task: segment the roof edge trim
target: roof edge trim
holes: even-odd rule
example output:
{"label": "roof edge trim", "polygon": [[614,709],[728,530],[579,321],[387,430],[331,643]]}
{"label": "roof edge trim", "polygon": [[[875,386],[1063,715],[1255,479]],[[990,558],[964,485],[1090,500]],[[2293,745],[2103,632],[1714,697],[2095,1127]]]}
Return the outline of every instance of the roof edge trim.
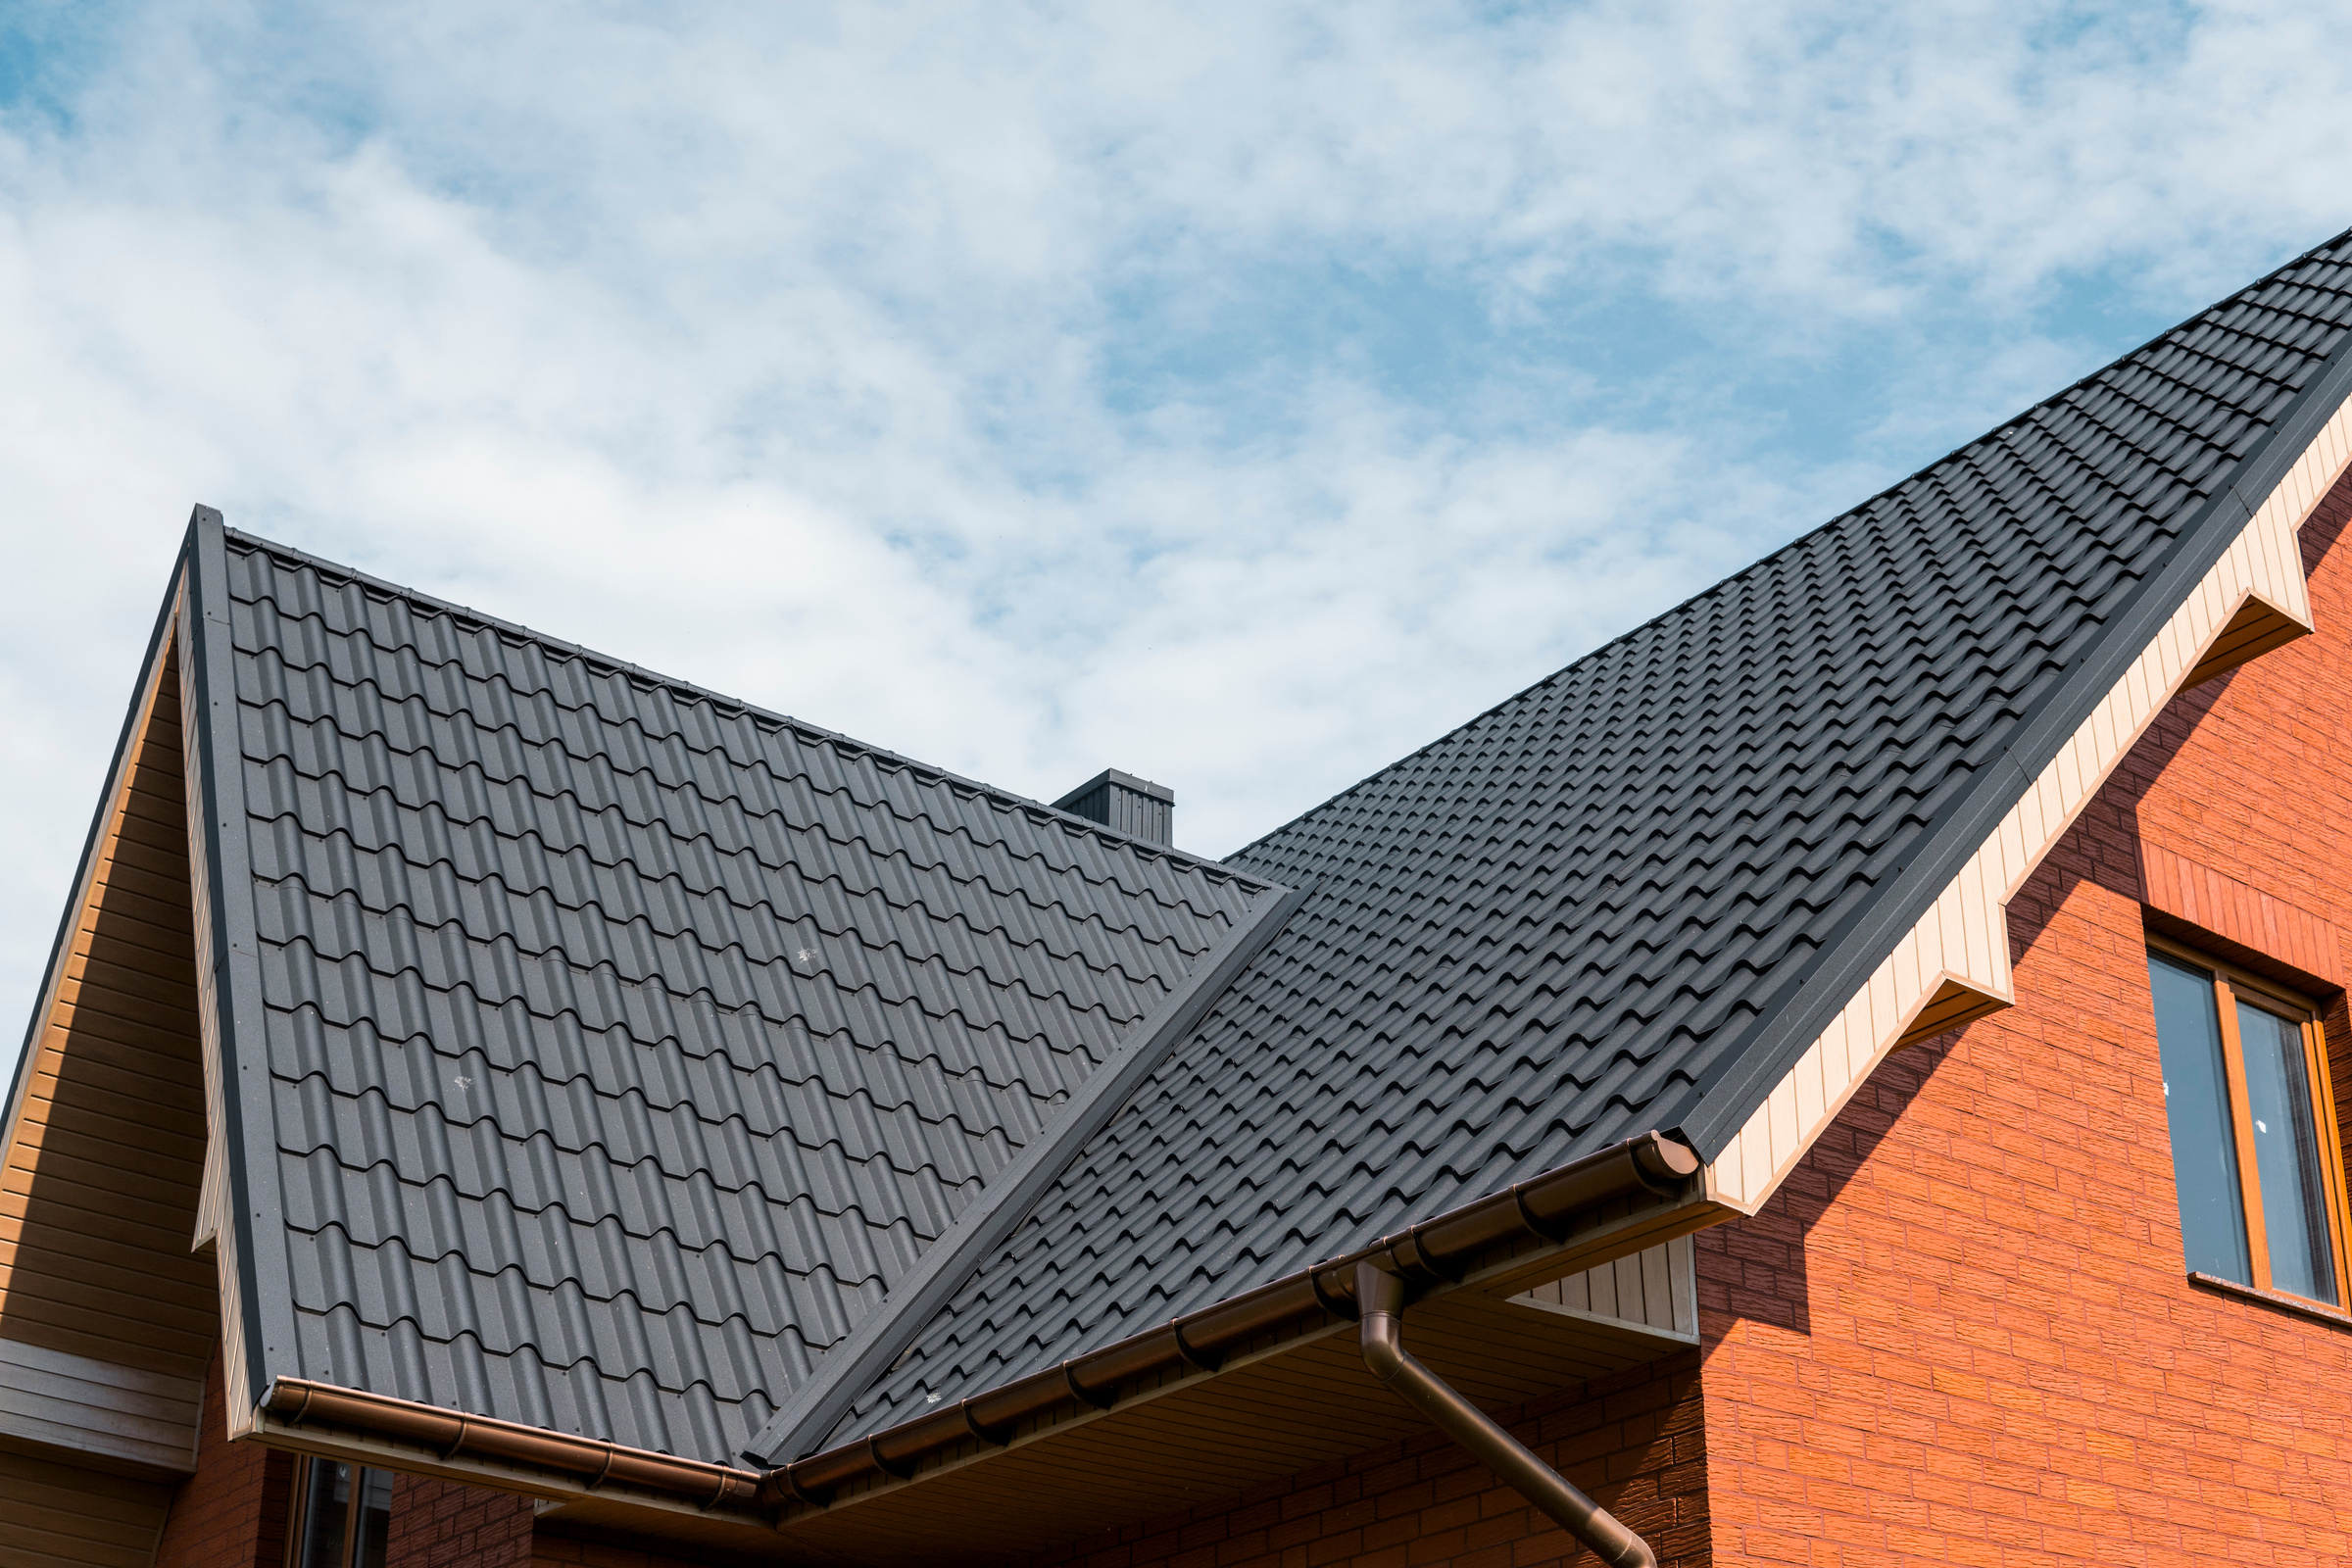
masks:
{"label": "roof edge trim", "polygon": [[1072,1158],[1114,1117],[1179,1041],[1188,1035],[1304,901],[1305,891],[1270,885],[1240,923],[1133,1029],[1114,1056],[1084,1081],[1055,1121],[929,1248],[884,1304],[818,1358],[815,1376],[802,1386],[753,1438],[741,1456],[763,1466],[800,1457],[825,1439],[859,1395],[885,1372],[974,1268],[1014,1231]]}
{"label": "roof edge trim", "polygon": [[1709,1163],[1718,1157],[1771,1092],[1864,985],[1885,956],[1937,901],[1949,884],[2241,533],[2352,391],[2352,330],[2347,330],[2319,369],[2176,537],[2171,547],[2074,663],[2012,727],[2010,743],[1937,815],[1905,864],[1760,1004],[1742,1038],[1728,1047],[1715,1069],[1694,1086],[1690,1111],[1677,1129]]}
{"label": "roof edge trim", "polygon": [[[2339,408],[2214,565],[1982,844],[1933,906],[1895,947],[1706,1168],[1709,1196],[1750,1214],[1759,1209],[1860,1086],[1891,1052],[2015,1003],[2006,916],[2008,906],[2175,697],[2235,665],[2216,666],[2215,653],[2234,628],[2253,621],[2307,634],[2313,629],[2298,530],[2337,487],[2352,460],[2352,401]],[[1968,1010],[1937,1010],[1937,982],[1987,1004]]]}
{"label": "roof edge trim", "polygon": [[1042,802],[800,718],[658,671],[513,621],[411,588],[282,543],[223,527],[223,540],[297,562],[313,569],[562,654],[765,724],[789,728],[829,745],[975,793],[1006,807],[1037,813],[1038,819],[1134,846],[1139,852],[1162,856],[1252,888],[1273,886],[1258,875],[1167,844],[1128,834]]}
{"label": "roof edge trim", "polygon": [[240,748],[224,521],[218,510],[199,505],[191,517],[186,555],[187,601],[180,624],[185,755],[193,788],[188,802],[192,856],[201,856],[204,869],[201,889],[211,951],[198,953],[200,991],[209,991],[216,1037],[205,1045],[218,1055],[227,1198],[230,1203],[244,1345],[244,1389],[230,1389],[232,1434],[251,1426],[270,1392],[271,1352],[296,1347],[292,1285],[277,1172],[266,1045],[260,1037],[264,1009],[247,810]]}

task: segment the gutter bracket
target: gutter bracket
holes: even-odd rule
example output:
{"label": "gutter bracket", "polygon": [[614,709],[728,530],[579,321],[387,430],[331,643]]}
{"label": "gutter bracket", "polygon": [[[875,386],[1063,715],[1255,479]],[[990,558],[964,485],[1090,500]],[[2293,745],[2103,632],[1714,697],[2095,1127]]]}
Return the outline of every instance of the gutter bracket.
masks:
{"label": "gutter bracket", "polygon": [[1506,1484],[1615,1568],[1657,1568],[1657,1558],[1648,1544],[1563,1478],[1454,1389],[1436,1376],[1402,1348],[1401,1320],[1406,1295],[1404,1280],[1368,1259],[1356,1265],[1355,1293],[1361,1311],[1360,1345],[1367,1367],[1390,1389],[1418,1409]]}

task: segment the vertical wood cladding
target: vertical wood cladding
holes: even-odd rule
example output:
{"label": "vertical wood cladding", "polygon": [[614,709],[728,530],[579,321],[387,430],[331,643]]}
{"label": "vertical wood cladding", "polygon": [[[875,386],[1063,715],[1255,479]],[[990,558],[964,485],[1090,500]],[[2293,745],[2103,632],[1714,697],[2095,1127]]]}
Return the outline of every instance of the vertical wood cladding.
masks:
{"label": "vertical wood cladding", "polygon": [[0,1338],[184,1381],[192,1400],[216,1341],[216,1284],[210,1262],[189,1252],[205,1143],[176,668],[167,660],[122,774],[72,941],[71,956],[27,1063],[27,1083],[0,1177]]}
{"label": "vertical wood cladding", "polygon": [[[2173,702],[2009,906],[2018,1006],[1886,1062],[1759,1214],[1697,1237],[1710,1503],[1718,1563],[2069,1562],[2344,1564],[2352,1561],[2352,1329],[2195,1286],[2185,1278],[2144,945],[2149,924],[2185,921],[2306,974],[2342,975],[2347,956],[2314,949],[2352,926],[2352,485],[2339,484],[2302,532],[2317,633]],[[2352,1075],[2352,1031],[2338,991],[2327,1016],[2338,1093]]]}

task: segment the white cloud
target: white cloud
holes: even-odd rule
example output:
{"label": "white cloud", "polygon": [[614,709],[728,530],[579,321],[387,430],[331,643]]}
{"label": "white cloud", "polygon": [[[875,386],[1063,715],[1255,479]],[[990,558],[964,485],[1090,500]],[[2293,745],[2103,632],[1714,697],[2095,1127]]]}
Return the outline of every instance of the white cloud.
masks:
{"label": "white cloud", "polygon": [[2352,24],[2312,10],[1605,4],[1498,13],[1365,6],[485,8],[421,2],[282,15],[233,4],[134,8],[52,43],[53,74],[0,121],[0,533],[17,590],[0,637],[0,997],[27,1004],[187,504],[214,501],[238,525],[1005,785],[1050,796],[1109,762],[1175,783],[1187,845],[1232,848],[2084,369],[2109,353],[2345,221],[2345,152],[2329,117],[2345,96]]}

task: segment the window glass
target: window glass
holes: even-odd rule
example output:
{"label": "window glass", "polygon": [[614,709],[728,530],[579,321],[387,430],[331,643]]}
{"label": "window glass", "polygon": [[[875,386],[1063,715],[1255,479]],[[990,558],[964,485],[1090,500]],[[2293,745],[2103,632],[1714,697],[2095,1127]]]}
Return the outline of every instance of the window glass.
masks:
{"label": "window glass", "polygon": [[2237,1014],[2273,1288],[2332,1304],[2336,1298],[2334,1272],[2308,1062],[2300,1026],[2240,1000]]}
{"label": "window glass", "polygon": [[350,1497],[351,1467],[322,1459],[313,1459],[307,1467],[309,1480],[302,1516],[303,1538],[296,1568],[344,1568],[345,1537]]}
{"label": "window glass", "polygon": [[385,1568],[393,1481],[391,1472],[368,1468],[362,1470],[356,1547],[353,1558],[354,1568]]}
{"label": "window glass", "polygon": [[2187,1268],[2244,1284],[2252,1284],[2214,986],[2209,975],[2152,954],[2149,960],[2168,1119]]}

